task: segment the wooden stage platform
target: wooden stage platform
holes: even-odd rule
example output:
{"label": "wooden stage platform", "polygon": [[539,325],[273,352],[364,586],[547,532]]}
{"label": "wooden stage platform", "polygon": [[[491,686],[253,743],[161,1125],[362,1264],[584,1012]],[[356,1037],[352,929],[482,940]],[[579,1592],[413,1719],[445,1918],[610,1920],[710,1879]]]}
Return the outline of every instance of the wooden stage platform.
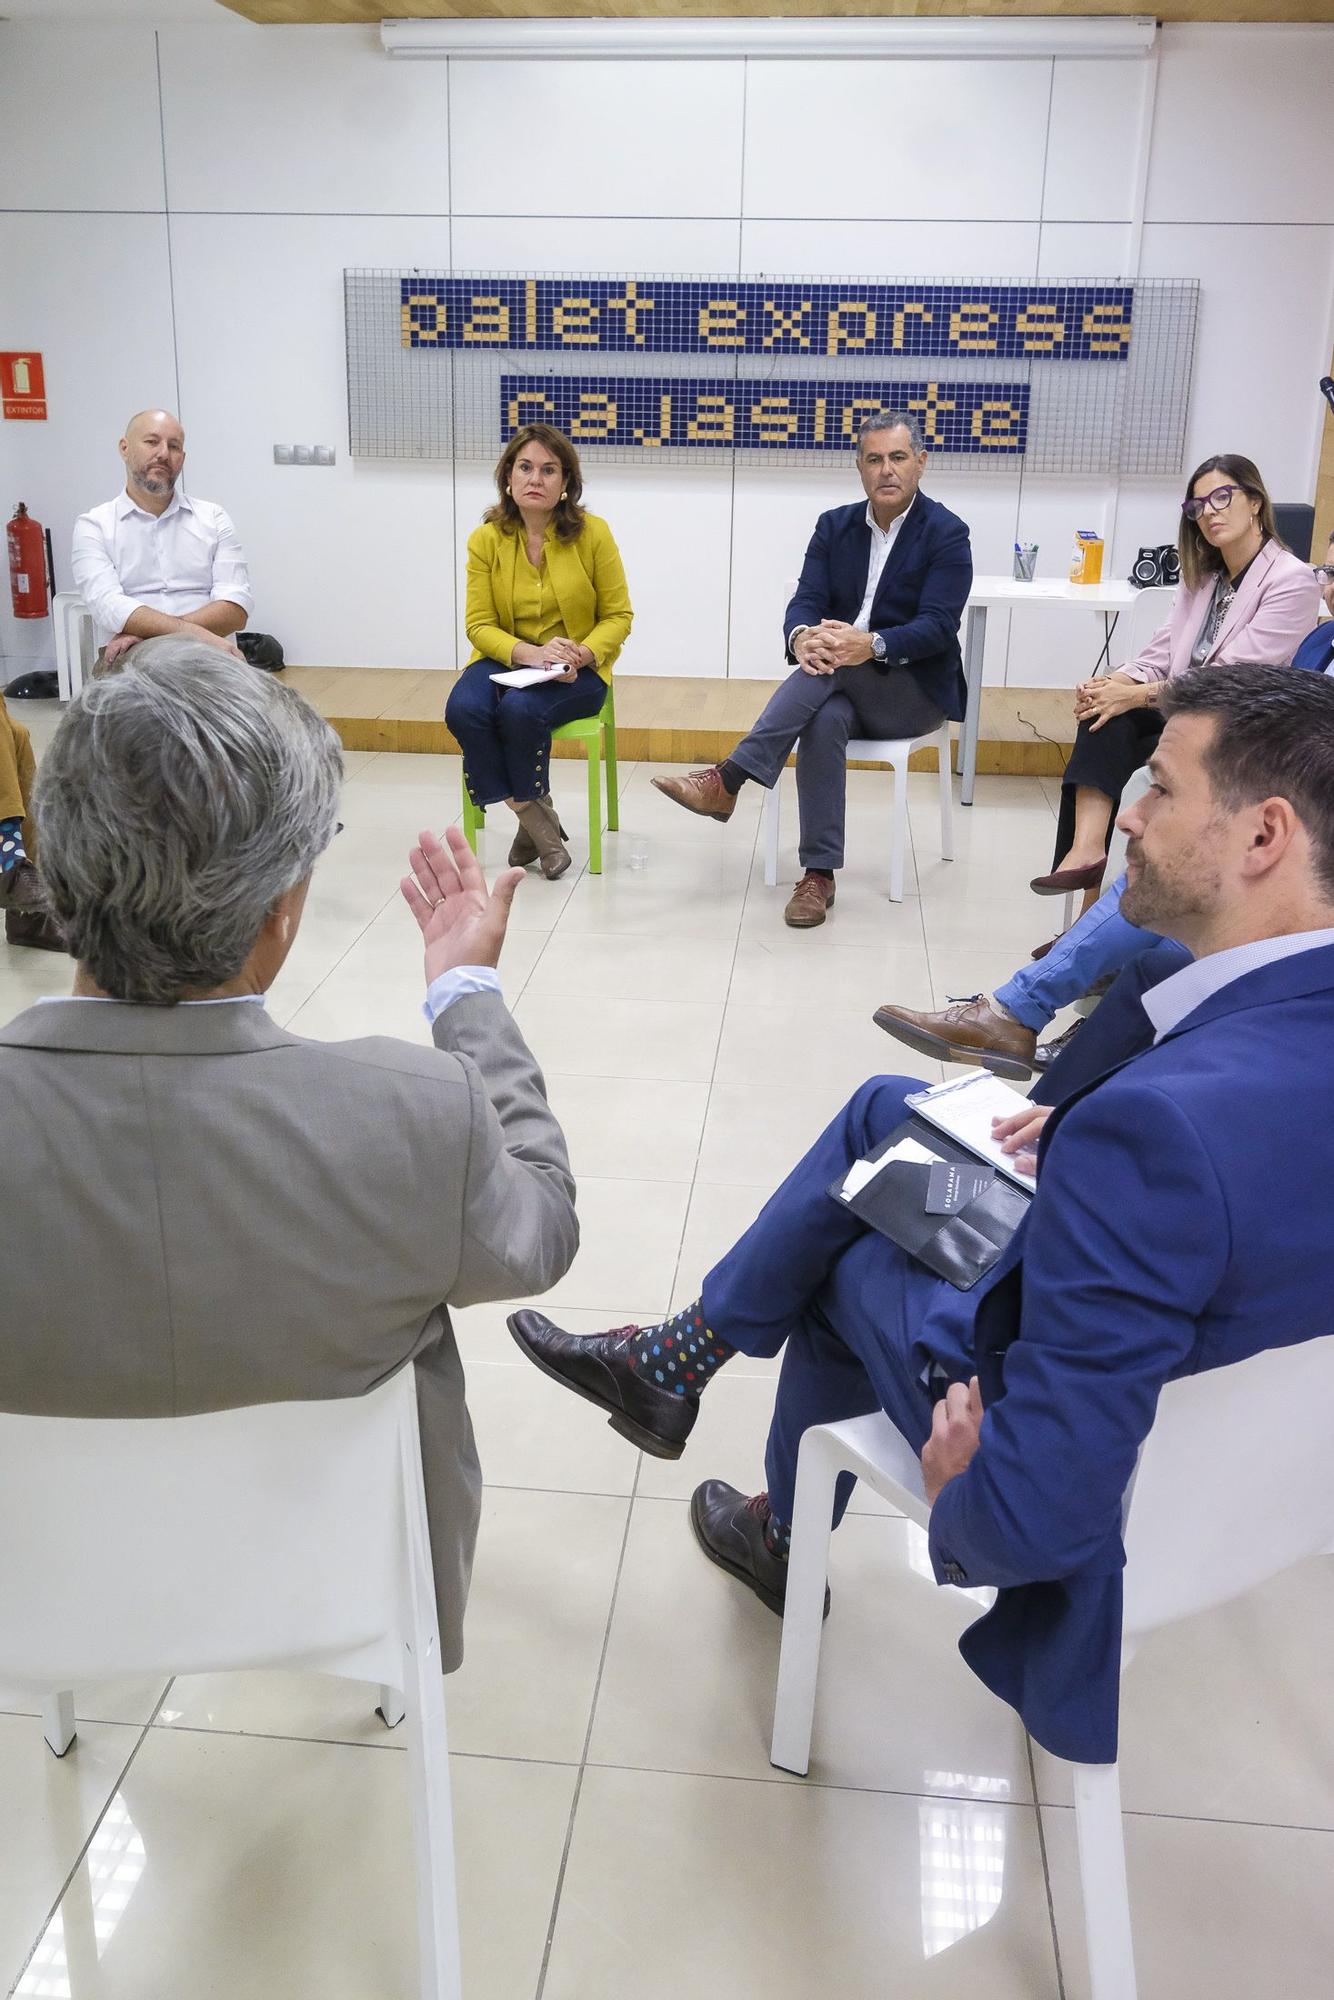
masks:
{"label": "wooden stage platform", "polygon": [[[619,757],[700,766],[724,757],[754,720],[778,682],[618,675],[615,682]],[[456,675],[451,671],[292,666],[282,674],[335,726],[346,749],[457,753],[458,747],[442,721],[445,702]],[[1060,776],[1073,740],[1071,693],[1066,689],[984,689],[977,768],[980,773]],[[935,769],[935,751],[915,752],[913,768]],[[578,745],[556,744],[555,754],[582,755]]]}

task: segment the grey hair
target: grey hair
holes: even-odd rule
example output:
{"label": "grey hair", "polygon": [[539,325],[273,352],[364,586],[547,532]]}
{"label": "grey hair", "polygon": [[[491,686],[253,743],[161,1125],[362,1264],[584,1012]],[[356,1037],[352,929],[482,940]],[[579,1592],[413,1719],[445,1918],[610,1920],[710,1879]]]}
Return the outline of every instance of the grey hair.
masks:
{"label": "grey hair", "polygon": [[919,454],[926,450],[926,442],[919,422],[915,416],[905,411],[886,408],[875,413],[860,424],[857,434],[857,451],[860,456],[862,445],[866,437],[873,432],[901,427],[907,430],[913,452]]}
{"label": "grey hair", "polygon": [[277,899],[307,877],[334,834],[343,766],[335,732],[294,690],[202,641],[173,634],[139,644],[121,671],[88,682],[62,718],[40,765],[35,799],[40,871],[71,951],[105,993],[118,999],[162,1005],[215,988],[237,977]]}

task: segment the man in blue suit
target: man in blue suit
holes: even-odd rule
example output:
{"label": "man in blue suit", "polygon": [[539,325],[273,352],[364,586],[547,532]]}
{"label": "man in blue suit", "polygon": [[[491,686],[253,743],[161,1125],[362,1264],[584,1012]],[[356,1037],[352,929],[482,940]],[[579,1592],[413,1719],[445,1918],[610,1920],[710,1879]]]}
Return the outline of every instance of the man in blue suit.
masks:
{"label": "man in blue suit", "polygon": [[858,433],[857,462],[867,499],[820,515],[783,625],[787,657],[797,668],[772,697],[752,730],[723,763],[682,777],[655,777],[653,784],[685,809],[723,822],[731,817],[741,785],[749,778],[771,789],[797,744],[801,878],[784,912],[788,926],[806,929],[823,923],[835,896],[834,873],[843,863],[847,742],[854,732],[869,738],[911,738],[935,731],[944,718],[962,719],[966,692],[957,633],[973,577],[967,524],[918,490],[928,457],[916,418],[887,409],[867,419]]}
{"label": "man in blue suit", "polygon": [[684,1311],[655,1326],[575,1339],[532,1311],[513,1316],[511,1331],[540,1367],[607,1411],[615,1428],[657,1455],[679,1456],[710,1377],[736,1352],[785,1355],[767,1451],[768,1492],[747,1498],[717,1480],[696,1489],[690,1519],[704,1553],[781,1612],[798,1442],[809,1425],[882,1408],[922,1453],[937,1580],[999,1587],[997,1604],[962,1637],[964,1658],[1053,1753],[1082,1762],[1116,1757],[1120,1642],[1122,1497],[1166,1381],[1334,1330],[1328,1215],[1334,1139],[1334,680],[1285,668],[1215,666],[1173,681],[1163,698],[1169,720],[1151,762],[1153,788],[1121,814],[1128,841],[1126,905],[1135,923],[1180,941],[1194,957],[1142,995],[1154,1044],[1081,1085],[1046,1117],[1037,1140],[1038,1192],[1000,1262],[970,1293],[951,1288],[829,1198],[826,1191],[900,1123],[911,1078],[877,1078],[856,1093]]}

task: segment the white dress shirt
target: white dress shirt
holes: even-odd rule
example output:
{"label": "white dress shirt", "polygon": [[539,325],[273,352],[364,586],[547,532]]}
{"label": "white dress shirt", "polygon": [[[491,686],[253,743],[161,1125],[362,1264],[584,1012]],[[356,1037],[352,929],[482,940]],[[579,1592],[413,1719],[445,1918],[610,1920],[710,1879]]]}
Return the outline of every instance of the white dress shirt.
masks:
{"label": "white dress shirt", "polygon": [[1250,942],[1194,960],[1143,994],[1141,1003],[1155,1030],[1155,1044],[1216,992],[1251,971],[1295,954],[1334,944],[1334,928],[1296,933]]}
{"label": "white dress shirt", "polygon": [[853,622],[854,628],[867,633],[870,629],[870,620],[873,603],[885,567],[894,544],[915,502],[915,497],[907,508],[895,518],[887,530],[881,530],[876,522],[872,504],[868,501],[865,518],[872,537],[866,591],[860,611]]}
{"label": "white dress shirt", "polygon": [[93,615],[99,647],[119,634],[135,610],[144,607],[180,617],[220,598],[235,604],[249,616],[254,602],[245,558],[229,516],[216,504],[189,498],[178,489],[160,517],[137,506],[126,492],[78,517],[73,534],[72,563],[75,584]]}

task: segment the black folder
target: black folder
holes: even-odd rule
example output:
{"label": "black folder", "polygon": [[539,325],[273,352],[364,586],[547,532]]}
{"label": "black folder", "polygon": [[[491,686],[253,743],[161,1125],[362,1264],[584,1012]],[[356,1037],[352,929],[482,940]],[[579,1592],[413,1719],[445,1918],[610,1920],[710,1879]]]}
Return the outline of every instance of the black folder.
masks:
{"label": "black folder", "polygon": [[[925,1206],[931,1166],[926,1162],[892,1161],[850,1198],[844,1198],[841,1178],[827,1192],[844,1207],[960,1290],[970,1290],[999,1258],[1027,1210],[1031,1196],[997,1172],[991,1184],[952,1216],[928,1213]],[[878,1161],[905,1139],[912,1138],[939,1159],[977,1166],[978,1156],[938,1128],[913,1115],[894,1130],[869,1158]]]}

